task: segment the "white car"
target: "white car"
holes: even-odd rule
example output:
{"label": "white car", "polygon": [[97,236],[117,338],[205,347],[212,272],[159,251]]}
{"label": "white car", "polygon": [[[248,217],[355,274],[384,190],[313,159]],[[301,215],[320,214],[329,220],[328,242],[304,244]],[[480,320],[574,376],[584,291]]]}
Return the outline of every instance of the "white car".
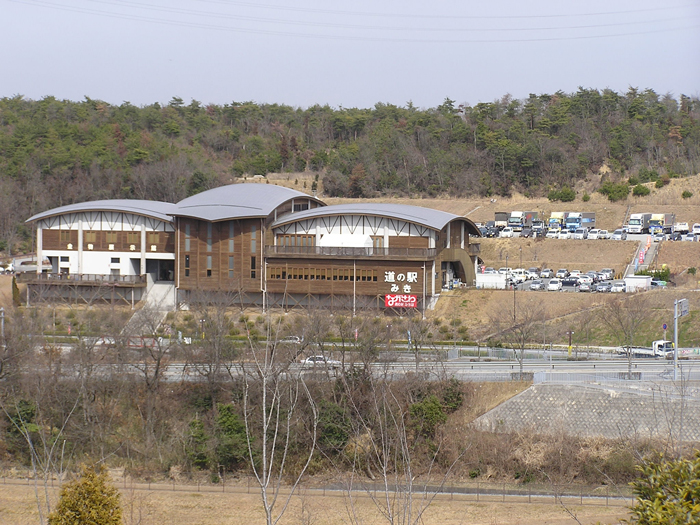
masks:
{"label": "white car", "polygon": [[324,356],[320,355],[311,356],[303,360],[301,364],[308,366],[322,366],[332,368],[336,368],[340,367],[342,363],[339,361],[330,359]]}
{"label": "white car", "polygon": [[582,273],[581,270],[580,270],[575,269],[570,271],[569,276],[573,278],[579,277],[581,274]]}
{"label": "white car", "polygon": [[582,275],[578,276],[578,280],[579,284],[583,284],[584,283],[590,285],[594,284],[593,283],[593,278],[589,275],[585,274],[587,275]]}
{"label": "white car", "polygon": [[614,283],[613,283],[610,291],[615,293],[626,292],[626,286],[624,282],[616,282]]}
{"label": "white car", "polygon": [[565,278],[570,275],[567,269],[560,269],[556,272],[555,277],[559,279],[564,278]]}
{"label": "white car", "polygon": [[521,268],[517,268],[512,271],[512,273],[511,277],[514,282],[518,283],[522,283],[526,281],[527,279],[527,274],[525,269]]}
{"label": "white car", "polygon": [[588,235],[586,229],[584,228],[578,228],[571,234],[571,238],[573,239],[582,240],[586,239]]}
{"label": "white car", "polygon": [[558,238],[559,230],[553,229],[549,230],[548,230],[545,236],[547,238],[554,239]]}
{"label": "white car", "polygon": [[505,238],[510,238],[515,236],[513,228],[509,227],[506,227],[502,229],[498,237]]}
{"label": "white car", "polygon": [[612,241],[613,240],[626,240],[627,236],[626,232],[622,229],[616,229],[611,236]]}
{"label": "white car", "polygon": [[540,277],[543,278],[550,278],[552,277],[554,273],[552,269],[546,268],[547,269],[543,269],[540,273]]}
{"label": "white car", "polygon": [[492,267],[486,267],[483,272],[485,274],[495,274],[498,272]]}
{"label": "white car", "polygon": [[561,230],[558,234],[557,239],[570,239],[571,237],[571,235],[569,231],[567,230]]}
{"label": "white car", "polygon": [[694,225],[693,223],[692,232],[693,234],[700,235],[700,223],[695,223]]}
{"label": "white car", "polygon": [[508,276],[513,272],[512,268],[508,267],[502,267],[498,269],[498,274],[500,274]]}
{"label": "white car", "polygon": [[560,291],[562,288],[562,282],[558,279],[551,279],[548,284],[547,286],[547,290],[550,291]]}
{"label": "white car", "polygon": [[[603,229],[599,230],[597,239],[604,239],[602,240],[609,239],[610,237],[610,232],[609,234],[608,230],[601,230]],[[590,235],[589,233],[589,237],[590,239]]]}
{"label": "white car", "polygon": [[588,237],[586,237],[590,240],[595,240],[599,239],[600,231],[602,230],[596,229],[591,229],[588,234]]}

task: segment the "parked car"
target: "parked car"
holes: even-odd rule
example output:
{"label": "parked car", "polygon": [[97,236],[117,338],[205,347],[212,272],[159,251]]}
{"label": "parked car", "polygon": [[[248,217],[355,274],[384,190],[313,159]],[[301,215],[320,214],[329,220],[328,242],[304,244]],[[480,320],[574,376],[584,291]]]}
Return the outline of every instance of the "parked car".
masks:
{"label": "parked car", "polygon": [[578,277],[582,274],[581,270],[574,269],[569,272],[569,275],[572,277]]}
{"label": "parked car", "polygon": [[509,227],[504,227],[500,232],[499,237],[504,238],[509,238],[514,237],[514,232],[513,228]]}
{"label": "parked car", "polygon": [[606,281],[598,284],[597,283],[596,290],[598,292],[610,292],[612,287],[612,283]]}
{"label": "parked car", "polygon": [[602,276],[598,272],[592,271],[590,271],[585,274],[591,278],[593,283],[596,283],[600,281]]}
{"label": "parked car", "polygon": [[694,223],[691,232],[696,235],[700,235],[700,223]]}
{"label": "parked car", "polygon": [[538,279],[540,276],[539,272],[539,268],[533,267],[532,267],[527,270],[527,278],[530,279]]}
{"label": "parked car", "polygon": [[697,241],[698,237],[692,233],[688,233],[683,235],[681,240],[684,241]]}
{"label": "parked car", "polygon": [[562,230],[558,232],[557,239],[570,239],[571,237],[571,235],[569,231],[567,230]]}
{"label": "parked car", "polygon": [[600,273],[604,274],[604,279],[606,280],[610,280],[614,278],[615,273],[614,269],[608,268],[603,268]]}
{"label": "parked car", "polygon": [[499,235],[499,230],[497,227],[493,226],[487,226],[486,229],[485,237],[490,238],[498,237]]}
{"label": "parked car", "polygon": [[321,355],[311,356],[303,360],[302,364],[306,366],[322,366],[332,368],[336,368],[340,367],[342,363],[339,361],[330,359],[326,357]]}
{"label": "parked car", "polygon": [[571,234],[571,238],[573,239],[582,240],[586,239],[588,237],[588,233],[586,229],[584,228],[578,228]]}
{"label": "parked car", "polygon": [[681,241],[683,236],[683,234],[679,232],[674,232],[669,235],[669,240],[672,241]]}
{"label": "parked car", "polygon": [[303,337],[295,336],[289,336],[279,340],[279,343],[292,344],[301,344],[303,341]]}
{"label": "parked car", "polygon": [[613,283],[610,291],[614,293],[626,292],[626,285],[623,281],[619,281]]}
{"label": "parked car", "polygon": [[578,279],[579,285],[584,283],[590,285],[594,284],[593,283],[593,278],[589,275],[585,274],[578,276]]}
{"label": "parked car", "polygon": [[568,270],[566,269],[560,269],[556,272],[555,277],[560,279],[563,278],[567,277],[569,274]]}
{"label": "parked car", "polygon": [[559,230],[553,229],[549,230],[548,230],[545,236],[547,238],[556,239],[558,238]]}
{"label": "parked car", "polygon": [[528,227],[524,227],[520,235],[522,237],[528,238],[532,236],[532,228]]}
{"label": "parked car", "polygon": [[548,268],[547,269],[543,269],[540,273],[540,277],[543,278],[551,278],[553,275],[553,270]]}
{"label": "parked car", "polygon": [[562,279],[561,282],[562,288],[572,288],[576,289],[578,287],[579,283],[578,278],[574,278],[568,277],[570,278]]}
{"label": "parked car", "polygon": [[498,271],[499,274],[510,275],[512,272],[512,268],[508,267],[500,267]]}
{"label": "parked car", "polygon": [[660,242],[664,241],[666,237],[664,233],[660,232],[655,232],[652,238],[652,240],[655,242]]}
{"label": "parked car", "polygon": [[531,282],[529,288],[534,291],[537,290],[544,290],[545,286],[544,281],[540,279],[536,279]]}
{"label": "parked car", "polygon": [[626,240],[627,238],[627,234],[624,230],[620,229],[616,229],[611,236],[612,241],[613,240]]}
{"label": "parked car", "polygon": [[579,281],[578,291],[581,292],[590,292],[595,291],[595,290],[592,283],[584,282]]}
{"label": "parked car", "polygon": [[516,283],[522,283],[526,281],[527,277],[526,270],[522,268],[517,268],[512,271],[512,275],[511,279]]}
{"label": "parked car", "polygon": [[558,279],[551,279],[548,284],[547,286],[547,290],[550,291],[560,291],[562,288],[562,284],[560,280]]}
{"label": "parked car", "polygon": [[485,274],[495,274],[498,272],[492,267],[486,267],[483,272]]}
{"label": "parked car", "polygon": [[610,234],[608,230],[600,229],[598,235],[598,239],[603,239],[605,240],[610,239],[611,234]]}
{"label": "parked car", "polygon": [[588,233],[588,237],[586,237],[590,240],[596,240],[599,238],[599,234],[600,230],[598,229],[591,229]]}
{"label": "parked car", "polygon": [[667,284],[667,282],[656,278],[653,278],[650,283],[652,288],[666,288]]}

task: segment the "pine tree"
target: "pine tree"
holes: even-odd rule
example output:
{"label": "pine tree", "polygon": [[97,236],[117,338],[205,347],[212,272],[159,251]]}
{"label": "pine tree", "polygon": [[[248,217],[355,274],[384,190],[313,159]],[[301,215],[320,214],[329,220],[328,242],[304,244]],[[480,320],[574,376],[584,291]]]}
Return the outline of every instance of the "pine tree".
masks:
{"label": "pine tree", "polygon": [[55,511],[50,514],[48,520],[49,525],[123,525],[120,495],[116,487],[111,484],[107,473],[102,466],[83,466],[81,476],[75,480],[67,483],[62,487],[58,504]]}

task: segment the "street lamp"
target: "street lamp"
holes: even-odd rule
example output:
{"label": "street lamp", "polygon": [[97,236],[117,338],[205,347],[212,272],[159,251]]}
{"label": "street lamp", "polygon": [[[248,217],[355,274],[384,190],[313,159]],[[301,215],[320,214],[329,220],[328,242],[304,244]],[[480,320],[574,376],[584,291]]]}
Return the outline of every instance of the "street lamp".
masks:
{"label": "street lamp", "polygon": [[575,332],[570,330],[565,333],[569,335],[568,349],[568,353],[569,357],[571,356],[572,352],[572,336]]}
{"label": "street lamp", "polygon": [[201,338],[204,339],[205,335],[204,334],[204,327],[205,319],[200,319],[201,334]]}

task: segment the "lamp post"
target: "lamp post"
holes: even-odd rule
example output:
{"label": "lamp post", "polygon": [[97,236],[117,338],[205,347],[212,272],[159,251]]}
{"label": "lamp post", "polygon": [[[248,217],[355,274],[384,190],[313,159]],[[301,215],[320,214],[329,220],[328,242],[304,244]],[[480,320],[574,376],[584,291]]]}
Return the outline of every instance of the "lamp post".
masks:
{"label": "lamp post", "polygon": [[0,307],[0,340],[2,340],[3,346],[4,348],[5,333],[4,329],[5,311],[3,307]]}
{"label": "lamp post", "polygon": [[567,333],[569,337],[568,348],[568,353],[569,357],[571,356],[572,352],[572,336],[575,332],[570,330],[565,333]]}

